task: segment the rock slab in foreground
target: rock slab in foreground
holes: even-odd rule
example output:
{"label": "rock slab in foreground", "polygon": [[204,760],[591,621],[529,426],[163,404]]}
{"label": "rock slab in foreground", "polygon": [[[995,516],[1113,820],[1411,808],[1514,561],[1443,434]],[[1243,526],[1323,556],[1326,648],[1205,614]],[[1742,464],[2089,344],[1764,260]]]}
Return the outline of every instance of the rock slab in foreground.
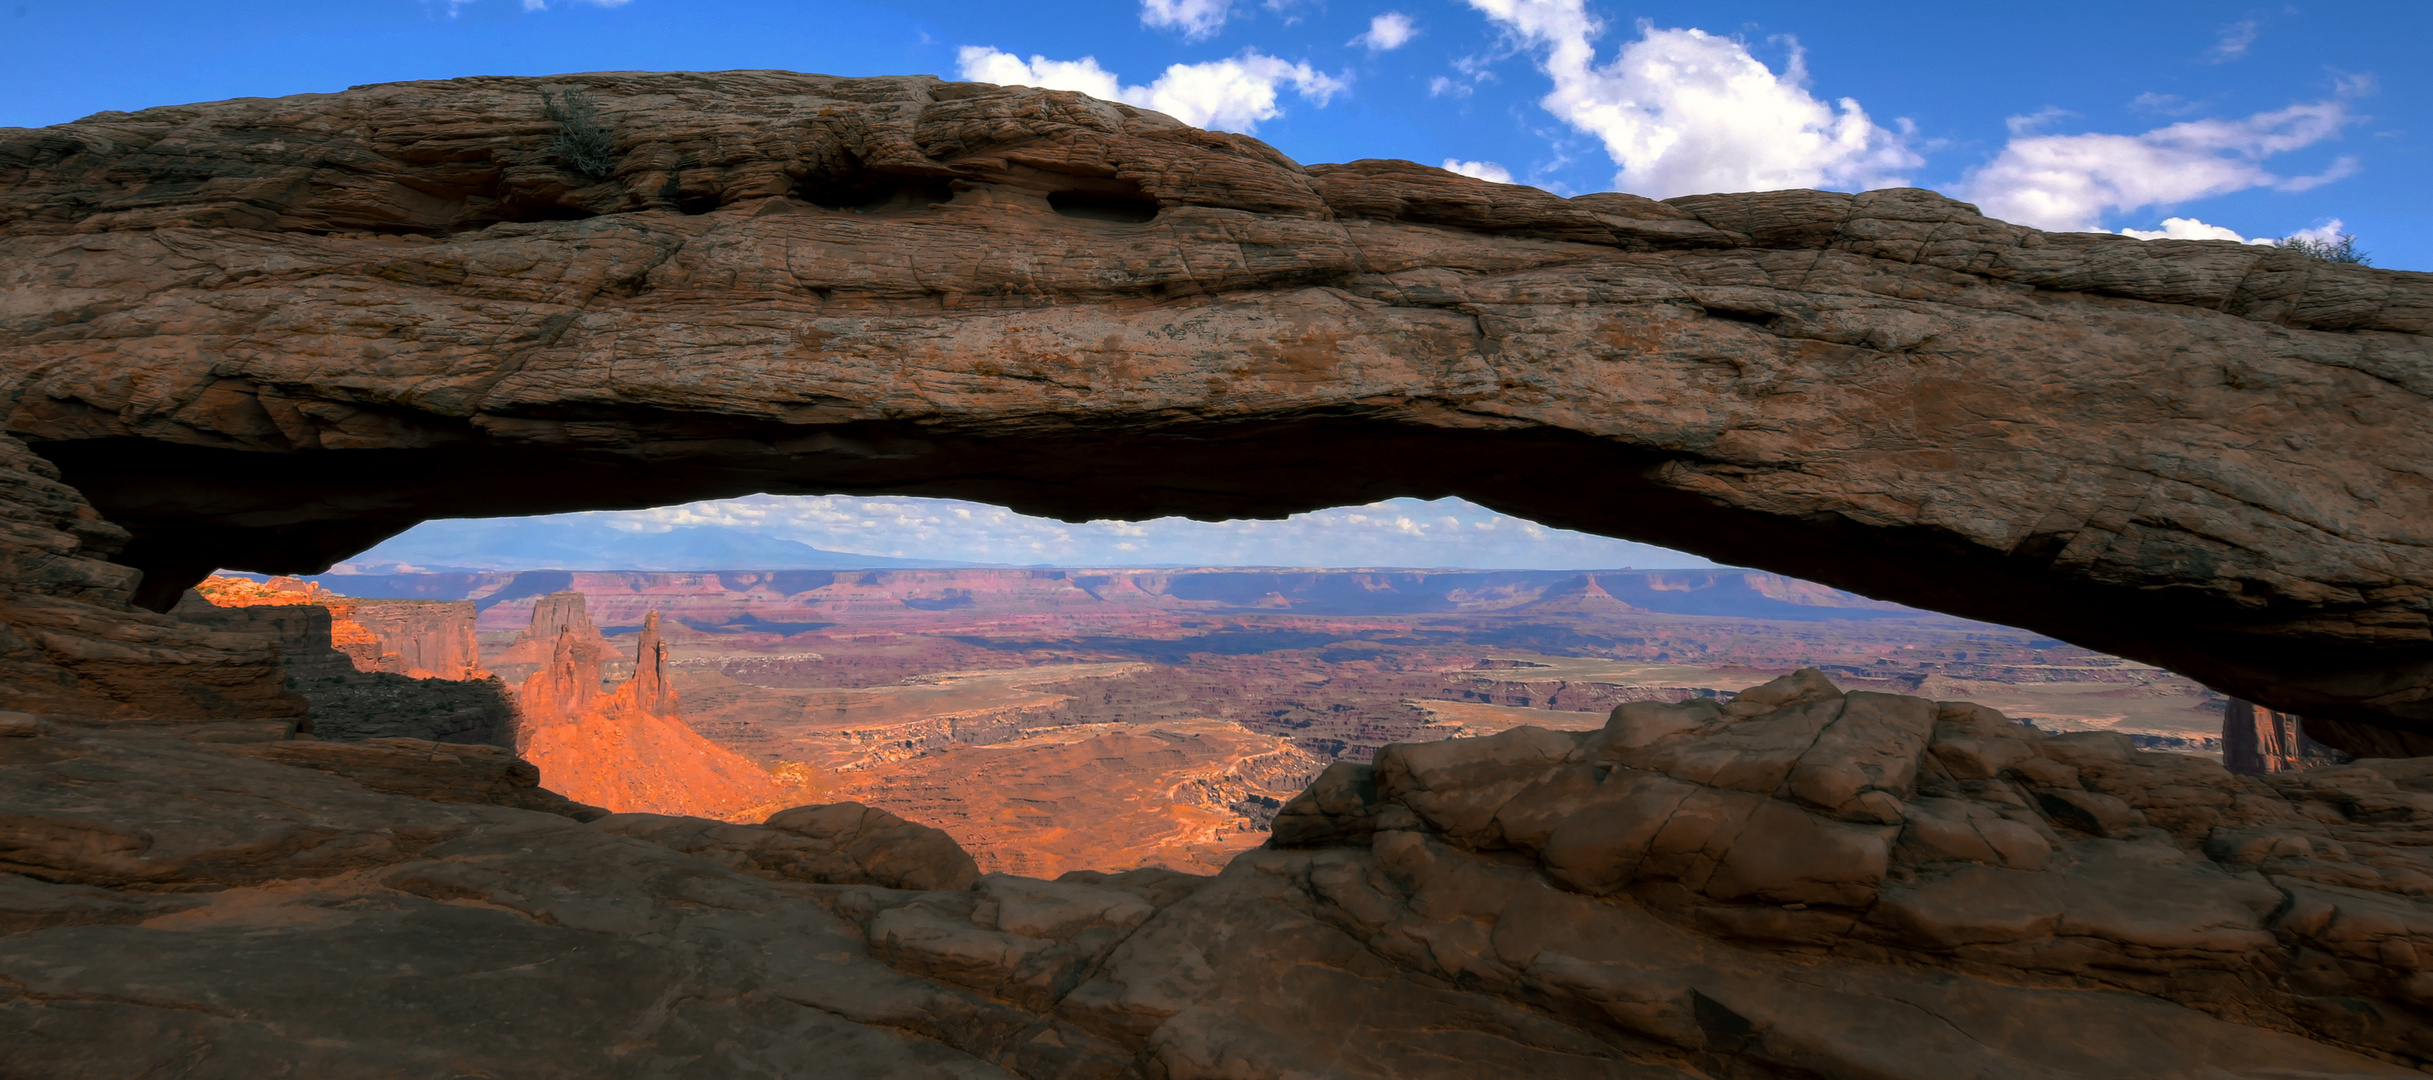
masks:
{"label": "rock slab in foreground", "polygon": [[[734,72],[463,79],[117,113],[0,137],[0,427],[31,441],[132,538],[122,553],[159,604],[213,565],[315,571],[423,518],[651,505],[755,491],[892,492],[973,498],[1071,518],[1272,515],[1393,495],[1459,495],[1549,524],[1633,537],[1933,609],[2015,625],[2172,668],[2277,710],[2433,732],[2433,280],[2243,245],[2035,232],[1920,190],[1562,198],[1397,161],[1301,167],[1260,143],[1070,93],[938,81]],[[555,159],[543,88],[586,88],[613,134],[613,168],[594,179]]]}
{"label": "rock slab in foreground", "polygon": [[2418,1076],[2432,1060],[2433,770],[2391,761],[2250,778],[2094,734],[2044,738],[1979,706],[1839,690],[1807,671],[1717,704],[1626,704],[1596,733],[1519,728],[1490,738],[1388,747],[1373,768],[1338,766],[1278,817],[1278,840],[1319,846],[1251,851],[1213,879],[1150,869],[1048,881],[985,874],[935,832],[851,804],[789,811],[761,827],[646,815],[532,812],[483,801],[480,762],[425,766],[419,782],[473,797],[446,804],[401,796],[393,763],[280,759],[311,743],[232,747],[31,719],[0,736],[0,1037],[14,1076],[255,1076],[273,1064],[332,1078],[476,1075],[724,1075],[1120,1077],[1789,1078]]}

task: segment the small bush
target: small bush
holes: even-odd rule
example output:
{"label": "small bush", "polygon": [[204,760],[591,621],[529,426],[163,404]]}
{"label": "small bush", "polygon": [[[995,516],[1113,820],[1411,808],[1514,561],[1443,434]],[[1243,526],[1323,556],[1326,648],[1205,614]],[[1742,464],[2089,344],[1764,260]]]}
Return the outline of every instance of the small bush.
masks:
{"label": "small bush", "polygon": [[564,166],[583,176],[596,180],[608,177],[614,166],[611,133],[600,123],[595,105],[588,94],[579,89],[569,88],[556,95],[544,88],[541,92],[546,116],[560,125],[560,131],[549,148]]}
{"label": "small bush", "polygon": [[2367,254],[2356,249],[2355,235],[2344,233],[2329,241],[2294,235],[2275,241],[2275,245],[2326,262],[2372,266],[2371,261]]}

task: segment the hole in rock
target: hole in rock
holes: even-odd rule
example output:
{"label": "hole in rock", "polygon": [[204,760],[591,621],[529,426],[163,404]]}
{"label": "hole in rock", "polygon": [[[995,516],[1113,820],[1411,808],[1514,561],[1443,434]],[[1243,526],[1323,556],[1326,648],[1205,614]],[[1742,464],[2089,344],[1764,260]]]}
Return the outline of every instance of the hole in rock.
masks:
{"label": "hole in rock", "polygon": [[1758,310],[1708,306],[1704,310],[1711,317],[1761,326],[1769,325],[1777,316],[1774,312]]}
{"label": "hole in rock", "polygon": [[[2224,699],[2186,679],[2022,631],[1895,605],[1773,573],[1726,567],[1674,551],[1541,525],[1457,499],[1396,499],[1259,521],[1057,521],[944,497],[754,496],[635,511],[423,522],[310,579],[213,579],[214,594],[313,594],[353,623],[354,653],[385,658],[454,656],[452,671],[495,673],[523,717],[512,739],[556,792],[607,808],[757,820],[771,805],[859,801],[947,830],[988,869],[1038,876],[1148,864],[1204,874],[1262,840],[1278,810],[1333,761],[1369,761],[1384,744],[1495,734],[1521,725],[1590,732],[1621,702],[1721,699],[1798,667],[1816,666],[1844,688],[1983,702],[2050,729],[2110,727],[2151,748],[2203,753],[2218,747]],[[300,684],[334,738],[365,730],[363,695],[307,679]],[[640,717],[614,745],[585,736],[604,709]],[[1700,1015],[1712,1038],[1732,1035],[1732,1015]],[[643,773],[684,779],[640,795]]]}
{"label": "hole in rock", "polygon": [[795,189],[798,197],[820,208],[834,211],[868,213],[915,210],[952,200],[953,192],[947,181],[928,178],[894,176],[872,173],[861,173],[842,177],[816,177],[803,179]]}
{"label": "hole in rock", "polygon": [[582,207],[551,203],[517,203],[502,204],[498,209],[498,220],[520,222],[584,220],[599,216],[596,212]]}
{"label": "hole in rock", "polygon": [[1136,186],[1127,191],[1093,190],[1068,190],[1051,193],[1048,197],[1049,206],[1060,215],[1079,219],[1129,223],[1145,223],[1154,220],[1160,211],[1160,204],[1139,193]]}

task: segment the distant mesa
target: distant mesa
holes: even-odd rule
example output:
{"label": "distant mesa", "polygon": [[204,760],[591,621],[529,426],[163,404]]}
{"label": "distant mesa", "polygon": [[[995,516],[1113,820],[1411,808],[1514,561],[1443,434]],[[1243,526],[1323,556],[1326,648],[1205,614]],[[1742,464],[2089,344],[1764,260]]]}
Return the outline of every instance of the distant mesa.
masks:
{"label": "distant mesa", "polygon": [[698,734],[681,720],[677,693],[667,680],[668,654],[657,611],[646,614],[634,639],[634,675],[611,690],[602,686],[602,671],[611,648],[593,623],[583,593],[563,590],[537,598],[527,631],[498,658],[500,666],[530,667],[516,691],[523,718],[515,749],[539,768],[549,788],[577,801],[618,811],[698,816],[730,821],[757,821],[778,810],[814,802],[812,790],[801,783],[780,778]]}
{"label": "distant mesa", "polygon": [[485,677],[474,635],[474,606],[460,601],[429,599],[368,599],[342,595],[317,582],[290,577],[259,579],[216,574],[195,587],[200,599],[220,608],[309,604],[326,608],[331,614],[331,645],[352,658],[358,671],[385,672],[413,677],[464,680]]}
{"label": "distant mesa", "polygon": [[696,632],[795,634],[883,611],[1026,610],[1154,609],[1384,616],[1497,611],[1586,616],[1638,613],[1809,621],[1924,617],[1927,613],[1778,575],[1748,570],[1643,571],[1425,570],[1367,571],[1230,569],[978,569],[828,571],[759,569],[711,572],[463,571],[442,573],[330,574],[300,580],[355,592],[472,602],[488,630],[516,629],[531,617],[533,599],[562,589],[580,591],[611,613],[600,628],[611,636],[634,632],[648,603],[661,602],[670,620]]}
{"label": "distant mesa", "polygon": [[253,579],[215,574],[188,592],[171,614],[178,619],[215,630],[264,639],[276,649],[286,688],[308,704],[301,730],[327,739],[403,738],[514,747],[518,710],[505,689],[482,665],[475,636],[476,606],[463,600],[369,599],[342,595],[316,583],[291,578]]}

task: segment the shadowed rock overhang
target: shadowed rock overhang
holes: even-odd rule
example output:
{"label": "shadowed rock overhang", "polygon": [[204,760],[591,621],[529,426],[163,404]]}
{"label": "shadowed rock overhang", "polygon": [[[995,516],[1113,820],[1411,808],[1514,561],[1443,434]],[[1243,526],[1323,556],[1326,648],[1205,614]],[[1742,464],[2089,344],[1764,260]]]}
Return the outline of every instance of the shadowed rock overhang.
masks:
{"label": "shadowed rock overhang", "polygon": [[[2274,708],[2433,731],[2433,275],[2327,264],[2273,248],[2035,232],[1922,190],[1566,198],[1388,160],[1301,167],[1263,144],[1071,93],[939,81],[738,73],[462,79],[116,113],[40,130],[0,129],[0,418],[133,538],[122,553],[157,606],[214,566],[311,572],[425,518],[641,506],[759,491],[952,495],[1060,517],[1269,516],[1396,495],[1457,496],[1549,524],[1648,541],[1928,608],[2020,626],[2172,668]],[[585,176],[558,151],[542,88],[586,89],[611,140],[610,169]]]}

